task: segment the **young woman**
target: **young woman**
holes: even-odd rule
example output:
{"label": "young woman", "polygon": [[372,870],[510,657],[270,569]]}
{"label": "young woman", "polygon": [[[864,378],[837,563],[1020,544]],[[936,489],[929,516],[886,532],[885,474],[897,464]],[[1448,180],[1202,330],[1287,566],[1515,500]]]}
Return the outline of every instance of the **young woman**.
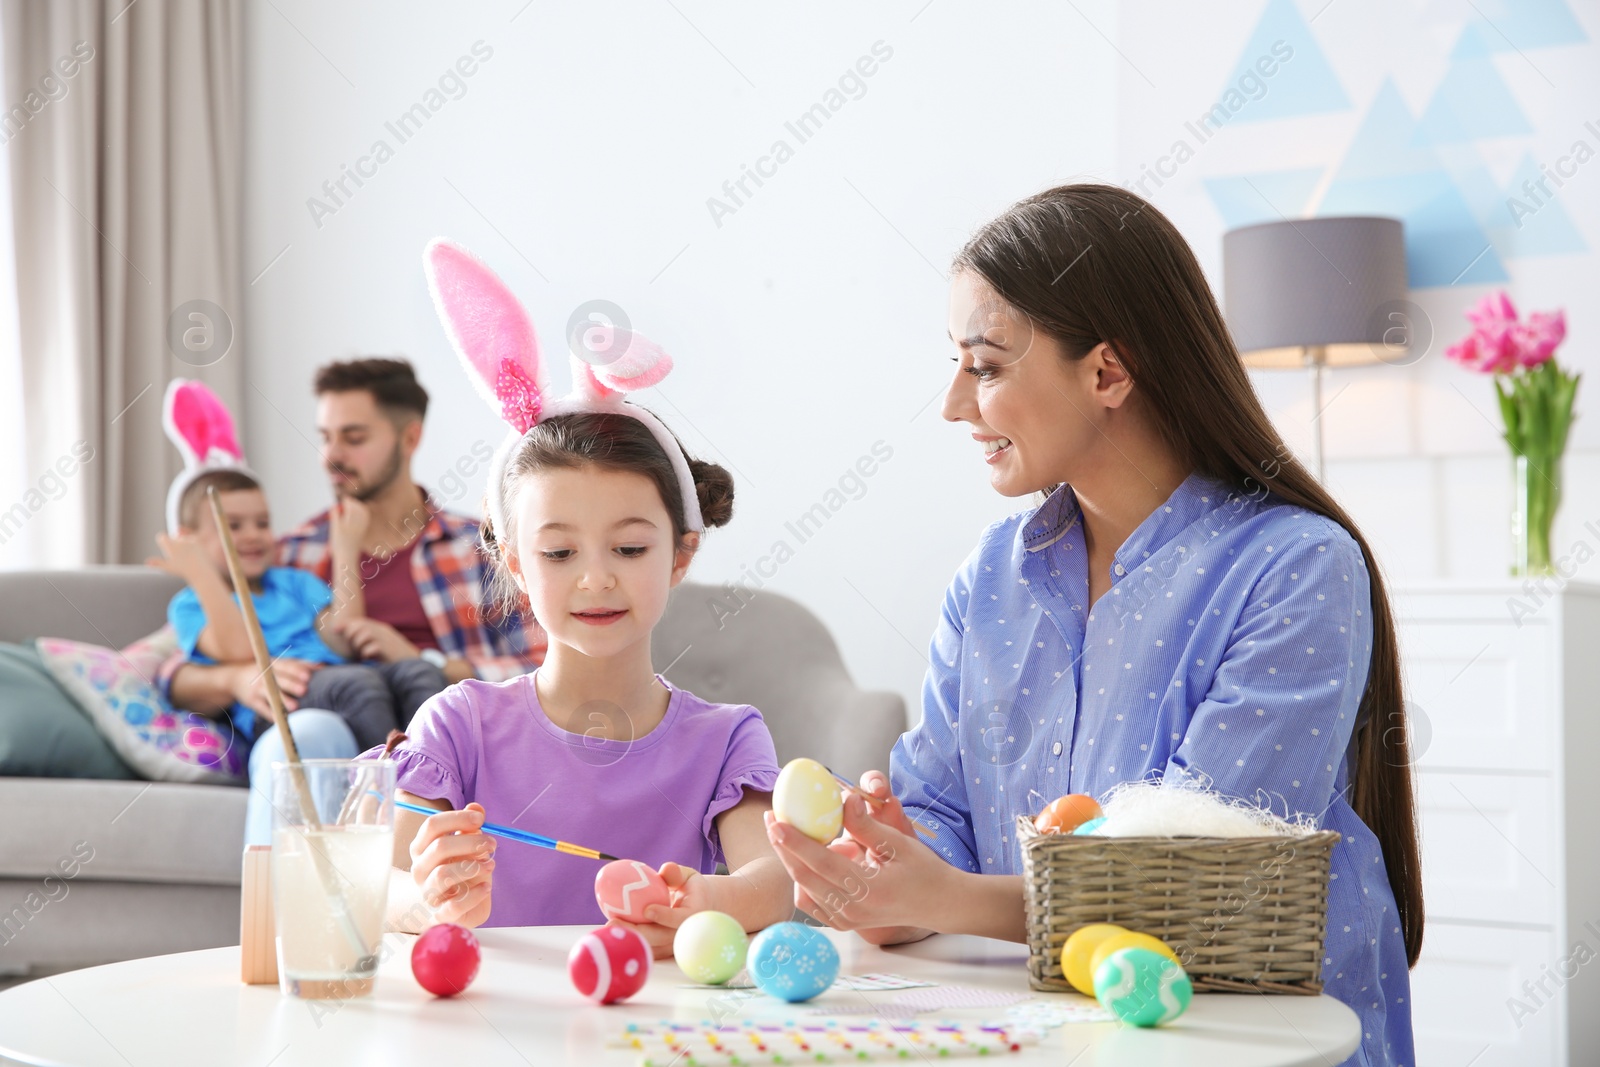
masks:
{"label": "young woman", "polygon": [[[1063,185],[1018,203],[978,232],[956,258],[949,321],[958,366],[943,408],[947,420],[968,423],[1002,495],[1048,494],[1042,505],[990,526],[948,589],[931,647],[921,723],[896,744],[888,776],[869,771],[862,786],[890,802],[873,818],[856,796],[846,803],[847,836],[826,849],[767,816],[769,838],[795,881],[796,904],[822,920],[883,945],[942,931],[1024,939],[1023,895],[1014,819],[1069,791],[1098,795],[1130,779],[1195,780],[1287,815],[1309,814],[1344,836],[1333,853],[1324,988],[1359,1013],[1364,1037],[1352,1064],[1413,1063],[1408,976],[1420,949],[1423,919],[1417,839],[1393,617],[1375,559],[1352,519],[1287,451],[1260,406],[1194,255],[1172,224],[1147,202],[1115,186]],[[917,841],[908,817],[938,831],[931,848]]]}

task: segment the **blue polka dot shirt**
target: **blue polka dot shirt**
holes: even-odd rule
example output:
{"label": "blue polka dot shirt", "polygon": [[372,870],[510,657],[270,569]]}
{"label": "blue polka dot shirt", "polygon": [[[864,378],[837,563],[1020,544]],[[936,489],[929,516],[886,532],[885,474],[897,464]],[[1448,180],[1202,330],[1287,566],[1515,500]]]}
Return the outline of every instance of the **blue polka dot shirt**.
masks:
{"label": "blue polka dot shirt", "polygon": [[1251,493],[1193,474],[1137,528],[1115,554],[1110,589],[1091,605],[1081,514],[1070,486],[1061,486],[1038,508],[991,525],[947,589],[931,647],[921,723],[899,739],[891,758],[891,782],[910,814],[937,831],[936,850],[951,864],[975,873],[1020,873],[1014,820],[1069,792],[1100,796],[1126,780],[1194,779],[1287,816],[1308,815],[1343,836],[1333,853],[1323,988],[1359,1014],[1364,1039],[1349,1064],[1414,1064],[1408,974],[1401,930],[1379,843],[1348,803],[1353,731],[1369,668],[1372,636],[1369,578],[1359,544],[1337,523],[1257,490]]}

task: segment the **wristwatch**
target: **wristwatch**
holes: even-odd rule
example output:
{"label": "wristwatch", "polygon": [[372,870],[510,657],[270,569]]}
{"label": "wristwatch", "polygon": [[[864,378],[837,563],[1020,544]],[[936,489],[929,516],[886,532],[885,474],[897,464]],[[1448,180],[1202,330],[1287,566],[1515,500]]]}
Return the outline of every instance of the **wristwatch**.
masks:
{"label": "wristwatch", "polygon": [[427,648],[419,651],[419,658],[441,670],[445,668],[447,661],[447,657],[439,650],[435,648]]}

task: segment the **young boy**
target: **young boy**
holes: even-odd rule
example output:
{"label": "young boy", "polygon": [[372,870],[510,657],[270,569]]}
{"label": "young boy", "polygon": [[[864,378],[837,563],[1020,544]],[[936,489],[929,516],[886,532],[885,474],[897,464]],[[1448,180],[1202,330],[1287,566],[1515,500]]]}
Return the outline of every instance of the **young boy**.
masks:
{"label": "young boy", "polygon": [[[361,749],[382,742],[400,723],[396,707],[414,709],[444,685],[435,668],[427,672],[407,670],[407,664],[345,665],[356,652],[341,628],[366,614],[359,568],[360,546],[369,519],[366,505],[346,499],[329,514],[333,589],[308,571],[272,565],[277,553],[266,497],[255,477],[240,470],[222,469],[199,475],[183,492],[179,502],[179,534],[157,536],[162,555],[147,562],[187,582],[169,605],[169,619],[188,658],[199,663],[254,663],[254,658],[206,491],[215,486],[247,579],[270,657],[288,657],[328,666],[315,672],[299,704],[333,711],[348,723]],[[240,739],[249,744],[270,724],[245,704],[235,703],[228,714]]]}
{"label": "young boy", "polygon": [[[215,486],[250,589],[270,657],[290,657],[320,664],[344,664],[353,649],[337,628],[346,620],[364,616],[364,601],[352,549],[350,529],[359,537],[360,504],[336,518],[332,549],[339,593],[308,572],[273,565],[277,553],[266,496],[255,478],[243,471],[226,469],[200,475],[185,489],[179,503],[180,533],[157,535],[161,556],[148,559],[148,564],[182,579],[188,585],[171,600],[167,614],[185,654],[196,663],[254,663],[254,655],[233,586],[221,537],[214,520],[206,490]],[[268,724],[249,707],[235,703],[229,715],[241,740],[252,741]]]}

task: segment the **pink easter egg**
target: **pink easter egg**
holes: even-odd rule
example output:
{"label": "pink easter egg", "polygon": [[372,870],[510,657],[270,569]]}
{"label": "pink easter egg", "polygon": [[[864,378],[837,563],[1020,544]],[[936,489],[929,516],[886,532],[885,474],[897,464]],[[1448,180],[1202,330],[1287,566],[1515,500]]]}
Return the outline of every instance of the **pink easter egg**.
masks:
{"label": "pink easter egg", "polygon": [[670,900],[668,888],[660,874],[645,863],[635,860],[617,860],[604,865],[597,874],[595,882],[595,896],[600,909],[608,920],[617,919],[633,923],[645,923],[644,909],[652,904],[668,905]]}
{"label": "pink easter egg", "polygon": [[626,999],[639,991],[649,979],[652,957],[650,946],[637,931],[617,925],[609,925],[587,932],[575,943],[569,954],[568,963],[569,976],[576,991],[599,1004],[607,1004]]}

